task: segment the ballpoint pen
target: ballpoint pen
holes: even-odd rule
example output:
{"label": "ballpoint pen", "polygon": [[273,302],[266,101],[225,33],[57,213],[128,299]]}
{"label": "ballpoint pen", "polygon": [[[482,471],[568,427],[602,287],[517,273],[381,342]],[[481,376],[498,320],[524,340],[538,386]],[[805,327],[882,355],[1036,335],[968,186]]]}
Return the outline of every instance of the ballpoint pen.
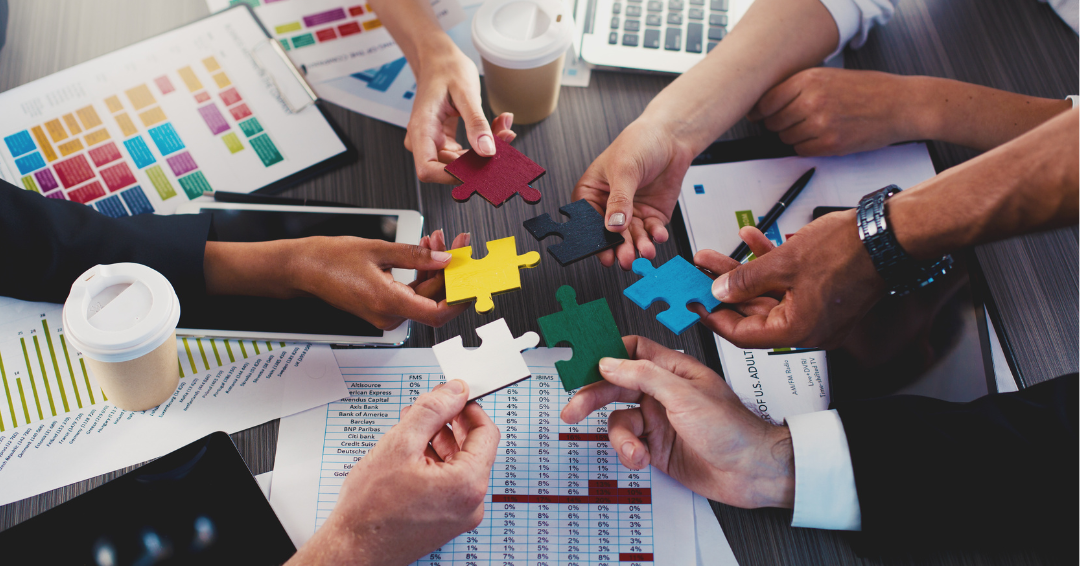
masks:
{"label": "ballpoint pen", "polygon": [[[816,168],[812,168],[807,171],[788,189],[777,203],[768,212],[762,219],[757,226],[762,232],[766,232],[778,219],[785,210],[790,205],[806,186],[815,173]],[[741,262],[750,250],[745,242],[741,242],[730,256],[731,258]]]}

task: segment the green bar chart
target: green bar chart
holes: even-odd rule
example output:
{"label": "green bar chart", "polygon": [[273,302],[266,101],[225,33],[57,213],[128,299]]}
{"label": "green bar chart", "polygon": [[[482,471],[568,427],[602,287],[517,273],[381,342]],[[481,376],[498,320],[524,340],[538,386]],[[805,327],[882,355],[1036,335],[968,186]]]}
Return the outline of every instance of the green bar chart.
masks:
{"label": "green bar chart", "polygon": [[[60,306],[41,303],[28,303],[0,297],[0,307],[9,315],[0,324],[0,434],[107,402],[108,398],[98,385],[81,354],[67,340],[62,327]],[[260,351],[260,345],[253,341],[227,340],[204,338],[184,337],[177,339],[178,354],[177,363],[182,380],[238,362],[242,362]],[[262,346],[269,350],[279,344],[263,341]]]}

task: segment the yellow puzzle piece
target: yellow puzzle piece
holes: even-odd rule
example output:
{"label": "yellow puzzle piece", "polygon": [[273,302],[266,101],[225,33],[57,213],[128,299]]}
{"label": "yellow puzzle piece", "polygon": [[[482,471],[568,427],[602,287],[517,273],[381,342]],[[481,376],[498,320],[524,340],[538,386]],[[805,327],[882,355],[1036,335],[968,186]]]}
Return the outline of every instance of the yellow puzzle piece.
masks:
{"label": "yellow puzzle piece", "polygon": [[452,305],[476,300],[475,308],[478,313],[487,313],[495,307],[491,295],[521,289],[519,268],[532,268],[540,263],[540,254],[534,250],[522,255],[517,254],[515,237],[511,237],[490,241],[486,243],[488,254],[482,259],[476,260],[472,259],[472,246],[449,250],[453,258],[444,270],[447,302]]}

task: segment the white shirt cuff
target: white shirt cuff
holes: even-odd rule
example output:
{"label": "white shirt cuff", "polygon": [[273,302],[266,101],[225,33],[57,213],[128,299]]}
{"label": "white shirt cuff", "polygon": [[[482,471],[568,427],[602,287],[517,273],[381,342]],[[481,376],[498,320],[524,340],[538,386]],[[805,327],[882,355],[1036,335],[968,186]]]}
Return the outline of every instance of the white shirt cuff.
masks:
{"label": "white shirt cuff", "polygon": [[1080,104],[1080,96],[1076,95],[1070,95],[1065,98],[1070,101],[1072,105],[1072,108],[1077,108]]}
{"label": "white shirt cuff", "polygon": [[792,438],[795,470],[795,498],[792,526],[823,529],[861,531],[861,513],[849,448],[841,419],[835,409],[787,417],[786,421]]}
{"label": "white shirt cuff", "polygon": [[849,42],[853,48],[860,48],[865,42],[870,29],[875,25],[885,25],[891,18],[895,10],[890,0],[820,0],[833,17],[839,32],[839,40],[836,49],[825,59],[830,59],[842,51]]}

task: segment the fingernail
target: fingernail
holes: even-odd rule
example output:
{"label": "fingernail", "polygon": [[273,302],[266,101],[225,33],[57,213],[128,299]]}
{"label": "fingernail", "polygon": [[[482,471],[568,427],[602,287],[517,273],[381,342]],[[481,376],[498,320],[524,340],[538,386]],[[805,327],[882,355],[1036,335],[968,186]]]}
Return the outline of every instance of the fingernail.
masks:
{"label": "fingernail", "polygon": [[468,246],[471,241],[471,233],[465,233],[464,244],[464,245]]}
{"label": "fingernail", "polygon": [[711,290],[713,295],[717,300],[724,301],[726,300],[728,293],[728,274],[723,274],[713,281]]}
{"label": "fingernail", "polygon": [[625,214],[620,212],[621,213],[615,213],[611,215],[608,221],[608,226],[623,226],[625,223]]}
{"label": "fingernail", "polygon": [[450,381],[446,383],[446,390],[450,393],[454,395],[459,395],[463,393],[465,389],[465,384],[460,380],[455,379]]}
{"label": "fingernail", "polygon": [[452,258],[452,254],[447,252],[439,251],[432,251],[431,254],[432,259],[439,262],[447,262]]}
{"label": "fingernail", "polygon": [[606,357],[600,360],[599,365],[600,370],[605,373],[611,373],[617,370],[621,362],[620,360],[614,358]]}
{"label": "fingernail", "polygon": [[480,152],[482,155],[491,156],[495,155],[496,149],[491,134],[483,134],[477,139]]}
{"label": "fingernail", "polygon": [[444,383],[440,383],[436,385],[436,386],[432,388],[432,391],[435,391],[441,388],[445,385],[445,381]]}
{"label": "fingernail", "polygon": [[514,114],[512,113],[508,113],[508,116],[506,120],[506,128],[509,129],[512,127],[514,118]]}
{"label": "fingernail", "polygon": [[636,460],[634,457],[635,449],[634,445],[631,441],[626,441],[622,446],[621,450],[624,456],[627,460],[631,462],[635,462]]}

